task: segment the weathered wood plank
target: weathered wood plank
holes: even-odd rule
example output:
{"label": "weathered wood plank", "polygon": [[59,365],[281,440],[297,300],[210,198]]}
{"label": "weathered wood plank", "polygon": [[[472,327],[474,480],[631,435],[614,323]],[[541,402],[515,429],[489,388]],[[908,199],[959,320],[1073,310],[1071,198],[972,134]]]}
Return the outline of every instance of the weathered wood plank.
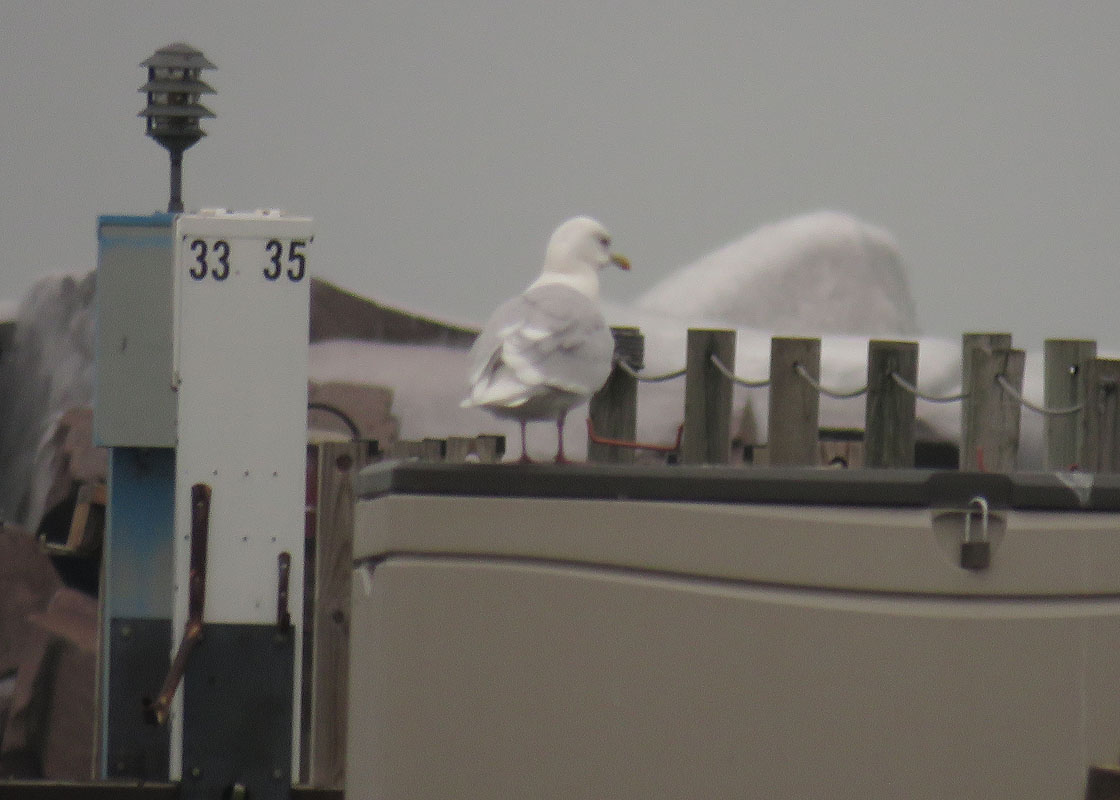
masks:
{"label": "weathered wood plank", "polygon": [[892,377],[893,372],[913,386],[917,384],[918,356],[917,342],[871,340],[868,347],[867,394],[865,416],[865,433],[863,447],[863,462],[866,467],[889,468],[909,468],[914,466],[915,426],[916,401],[914,395],[900,387]]}
{"label": "weathered wood plank", "polygon": [[818,439],[819,431],[819,393],[796,371],[796,365],[801,365],[812,378],[819,381],[821,340],[817,338],[776,337],[771,340],[768,463],[774,466],[817,466],[819,457]]}
{"label": "weathered wood plank", "polygon": [[[975,332],[962,334],[962,377],[961,386],[966,392],[971,383],[971,363],[969,354],[972,349],[977,347],[989,350],[998,349],[1010,349],[1012,345],[1012,337],[1010,333],[986,333]],[[964,470],[964,442],[971,441],[975,438],[970,429],[971,420],[966,410],[967,398],[961,405],[961,460],[960,467]]]}
{"label": "weathered wood plank", "polygon": [[1082,420],[1083,428],[1082,451],[1078,461],[1081,467],[1088,471],[1106,473],[1120,472],[1120,360],[1095,358],[1086,362],[1086,402]]}
{"label": "weathered wood plank", "polygon": [[[637,379],[627,372],[616,363],[604,386],[591,397],[588,411],[594,431],[598,436],[624,441],[634,441],[636,434],[637,410]],[[611,328],[615,341],[615,360],[623,360],[631,370],[639,371],[643,368],[644,356],[644,338],[637,328],[629,327]],[[634,449],[613,446],[588,440],[588,461],[599,463],[631,464],[635,461]]]}
{"label": "weathered wood plank", "polygon": [[466,461],[473,451],[475,442],[472,437],[457,436],[449,436],[446,441],[446,454],[444,460],[448,463],[462,463]]}
{"label": "weathered wood plank", "polygon": [[727,369],[733,370],[735,363],[735,331],[719,329],[689,329],[687,341],[685,402],[685,424],[681,446],[681,462],[687,464],[725,464],[729,462],[732,395],[732,382],[710,360],[715,355]]}
{"label": "weathered wood plank", "polygon": [[974,346],[965,351],[965,362],[970,366],[965,370],[970,382],[963,387],[967,394],[963,401],[964,427],[960,457],[962,470],[976,470],[994,472],[1010,472],[1015,471],[1018,449],[1021,415],[1020,401],[1003,389],[998,380],[1001,376],[1021,395],[1026,352],[1020,350]]}
{"label": "weathered wood plank", "polygon": [[447,443],[445,439],[429,437],[421,440],[419,448],[419,461],[437,463],[444,461],[446,453]]}
{"label": "weathered wood plank", "polygon": [[367,445],[359,442],[333,442],[320,445],[319,456],[318,519],[316,527],[316,570],[314,594],[312,665],[313,670],[310,736],[309,782],[316,786],[341,788],[344,782],[345,762],[345,742],[348,702],[349,633],[354,501],[353,477],[366,462]]}
{"label": "weathered wood plank", "polygon": [[501,461],[505,451],[505,435],[491,434],[483,434],[476,437],[474,441],[474,452],[481,463],[497,463]]}
{"label": "weathered wood plank", "polygon": [[[1047,339],[1044,344],[1044,406],[1052,409],[1069,408],[1085,402],[1085,362],[1096,357],[1097,348],[1096,341]],[[1047,467],[1053,470],[1068,470],[1078,462],[1081,445],[1080,439],[1083,432],[1082,412],[1063,415],[1045,415],[1044,428],[1047,453]]]}

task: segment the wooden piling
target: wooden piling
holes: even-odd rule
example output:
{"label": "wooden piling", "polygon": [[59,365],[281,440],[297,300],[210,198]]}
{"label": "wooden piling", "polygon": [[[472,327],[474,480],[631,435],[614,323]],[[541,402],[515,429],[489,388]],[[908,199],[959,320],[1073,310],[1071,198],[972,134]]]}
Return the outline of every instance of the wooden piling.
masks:
{"label": "wooden piling", "polygon": [[[1097,347],[1096,342],[1091,340],[1071,340],[1047,339],[1044,344],[1044,407],[1053,409],[1068,408],[1085,403],[1086,395],[1085,381],[1086,373],[1085,363],[1096,357]],[[1083,412],[1060,415],[1045,415],[1044,426],[1047,457],[1047,467],[1052,470],[1067,470],[1079,462],[1083,430]]]}
{"label": "wooden piling", "polygon": [[483,434],[476,437],[474,441],[474,451],[481,463],[497,463],[501,461],[505,453],[506,443],[504,435],[494,434]]}
{"label": "wooden piling", "polygon": [[[977,347],[986,349],[990,351],[996,349],[1010,349],[1012,345],[1012,337],[1010,333],[982,333],[974,332],[962,334],[962,377],[961,384],[963,391],[967,391],[971,381],[971,372],[970,351]],[[975,437],[969,428],[970,420],[966,411],[967,399],[962,403],[961,412],[961,452],[960,467],[964,469],[964,443],[972,441]]]}
{"label": "wooden piling", "polygon": [[446,441],[446,450],[445,461],[448,463],[462,463],[466,461],[474,449],[475,441],[473,437],[455,436],[449,436]]}
{"label": "wooden piling", "polygon": [[[591,399],[589,406],[589,415],[595,433],[601,437],[634,442],[636,435],[637,407],[637,380],[617,363],[624,362],[632,371],[640,371],[644,365],[644,338],[637,327],[613,327],[612,332],[615,342],[615,365],[605,384]],[[602,463],[630,464],[634,462],[635,453],[633,449],[614,446],[593,442],[589,439],[587,447],[588,461]]]}
{"label": "wooden piling", "polygon": [[821,340],[817,338],[792,338],[774,337],[771,342],[770,385],[768,425],[769,431],[768,451],[769,464],[776,466],[814,466],[818,465],[819,394],[795,369],[799,363],[813,379],[819,381]]}
{"label": "wooden piling", "polygon": [[408,440],[398,439],[390,444],[387,451],[387,457],[391,459],[406,460],[420,457],[421,446],[421,442],[417,440]]}
{"label": "wooden piling", "polygon": [[1078,461],[1083,470],[1104,473],[1120,472],[1120,360],[1095,358],[1086,362],[1085,393],[1085,408],[1082,415],[1082,449]]}
{"label": "wooden piling", "polygon": [[425,462],[438,463],[444,461],[446,455],[447,443],[446,439],[434,438],[429,437],[421,440],[419,451],[419,460]]}
{"label": "wooden piling", "polygon": [[868,347],[867,395],[865,415],[865,431],[863,447],[863,464],[867,467],[910,468],[914,466],[915,439],[915,396],[901,387],[892,377],[894,373],[913,386],[917,384],[918,346],[917,342],[871,340]]}
{"label": "wooden piling", "polygon": [[969,380],[963,387],[967,395],[963,400],[962,435],[959,467],[963,470],[979,470],[991,472],[1014,472],[1017,457],[1021,415],[1021,402],[1003,389],[998,380],[1001,375],[1020,395],[1022,390],[1025,356],[1024,351],[1004,348],[989,348],[979,345],[965,348],[963,373]]}
{"label": "wooden piling", "polygon": [[730,456],[730,423],[732,400],[732,382],[710,361],[713,355],[732,371],[735,363],[735,331],[719,329],[689,329],[687,339],[685,399],[685,422],[681,445],[681,462],[685,464],[727,464]]}
{"label": "wooden piling", "polygon": [[348,682],[354,495],[353,480],[358,470],[367,463],[370,448],[366,442],[330,442],[319,445],[317,508],[313,572],[311,627],[305,634],[312,637],[311,656],[311,686],[310,725],[308,747],[308,782],[320,787],[342,788],[344,781],[348,703]]}

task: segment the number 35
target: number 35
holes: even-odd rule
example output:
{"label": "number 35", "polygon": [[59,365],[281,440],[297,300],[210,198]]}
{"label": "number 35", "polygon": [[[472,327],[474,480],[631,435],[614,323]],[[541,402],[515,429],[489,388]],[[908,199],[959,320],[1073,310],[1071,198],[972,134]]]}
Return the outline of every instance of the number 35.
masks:
{"label": "number 35", "polygon": [[[290,266],[286,270],[287,277],[293,282],[299,282],[305,277],[306,269],[306,257],[302,251],[308,243],[302,240],[292,240],[289,244],[286,260]],[[284,255],[284,245],[278,240],[274,239],[267,242],[266,249],[270,254],[269,260],[272,266],[264,268],[263,274],[266,279],[274,281],[279,279],[283,270],[282,260]]]}

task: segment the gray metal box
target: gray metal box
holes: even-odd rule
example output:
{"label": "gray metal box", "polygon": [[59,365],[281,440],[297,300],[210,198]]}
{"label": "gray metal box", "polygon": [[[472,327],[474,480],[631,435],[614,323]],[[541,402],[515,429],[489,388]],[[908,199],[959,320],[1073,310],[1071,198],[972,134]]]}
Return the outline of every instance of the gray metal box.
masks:
{"label": "gray metal box", "polygon": [[94,411],[94,440],[101,446],[172,447],[176,445],[176,396],[173,386],[173,253],[172,228],[175,217],[169,213],[146,216],[103,216],[98,218],[97,327],[97,369]]}

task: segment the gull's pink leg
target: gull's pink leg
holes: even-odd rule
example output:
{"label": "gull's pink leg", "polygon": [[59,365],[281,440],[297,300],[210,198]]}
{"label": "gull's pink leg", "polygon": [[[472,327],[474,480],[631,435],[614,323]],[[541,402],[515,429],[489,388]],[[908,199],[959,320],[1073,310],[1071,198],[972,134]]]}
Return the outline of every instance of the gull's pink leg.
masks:
{"label": "gull's pink leg", "polygon": [[560,416],[557,420],[558,444],[557,452],[555,458],[555,463],[560,464],[570,463],[565,456],[564,451],[563,431],[566,413]]}
{"label": "gull's pink leg", "polygon": [[526,432],[526,421],[522,420],[520,424],[521,447],[522,453],[518,463],[529,464],[533,463],[532,460],[527,453]]}

